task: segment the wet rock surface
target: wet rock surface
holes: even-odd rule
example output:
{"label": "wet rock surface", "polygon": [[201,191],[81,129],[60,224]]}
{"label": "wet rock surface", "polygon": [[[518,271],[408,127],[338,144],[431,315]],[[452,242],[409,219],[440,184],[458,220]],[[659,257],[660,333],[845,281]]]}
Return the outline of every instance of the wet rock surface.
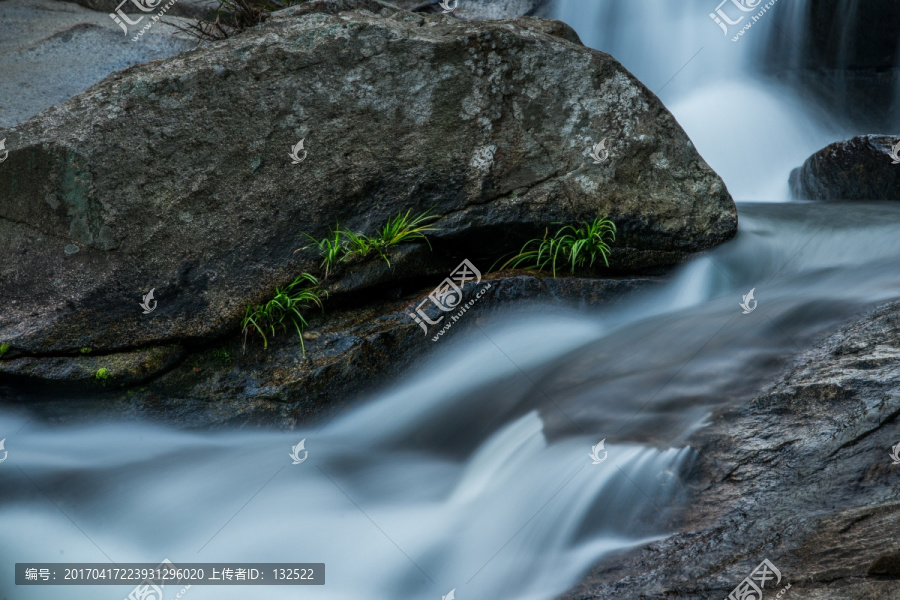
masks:
{"label": "wet rock surface", "polygon": [[765,587],[765,598],[772,598],[789,583],[791,587],[783,597],[807,600],[863,600],[900,597],[900,578],[896,534],[900,527],[900,465],[894,464],[889,451],[900,439],[900,303],[882,307],[824,340],[814,349],[803,353],[787,372],[747,405],[716,415],[711,425],[694,435],[690,445],[698,452],[695,466],[684,478],[695,492],[679,534],[634,552],[615,557],[598,566],[579,587],[562,597],[568,600],[614,597],[623,599],[666,598],[677,600],[724,598],[766,558],[783,574],[779,585]]}
{"label": "wet rock surface", "polygon": [[[429,302],[428,317],[439,323],[424,330],[410,316],[427,296],[428,291],[392,301],[381,301],[312,315],[302,343],[293,330],[275,336],[265,351],[258,336],[230,337],[205,348],[186,350],[176,346],[153,350],[152,359],[145,351],[98,356],[40,359],[8,357],[0,362],[0,401],[27,404],[31,409],[55,418],[81,418],[88,415],[136,415],[191,427],[262,424],[288,428],[315,417],[322,420],[369,395],[401,373],[410,372],[414,366],[464,332],[477,327],[485,319],[518,306],[525,307],[534,303],[581,308],[615,305],[629,300],[634,292],[661,282],[656,276],[607,279],[550,276],[512,271],[489,275],[479,283],[472,281],[463,286],[464,296],[457,309],[442,313]],[[57,385],[75,370],[78,384],[61,395]],[[101,383],[93,377],[98,368],[108,368],[110,377]],[[440,329],[452,322],[452,326],[439,336]],[[461,316],[462,307],[474,300]]]}
{"label": "wet rock surface", "polygon": [[0,379],[14,385],[18,382],[26,386],[39,383],[49,390],[56,386],[58,390],[79,390],[95,392],[104,392],[109,384],[124,385],[139,385],[180,363],[185,351],[178,345],[166,347],[154,347],[110,355],[95,355],[90,347],[83,349],[78,356],[70,356],[47,358],[21,357],[9,357],[5,360],[0,360]]}
{"label": "wet rock surface", "polygon": [[770,31],[766,46],[760,49],[765,55],[764,68],[778,78],[799,86],[858,125],[861,130],[876,130],[880,123],[895,122],[898,115],[893,99],[900,77],[900,66],[896,34],[900,27],[900,5],[890,0],[872,0],[865,3],[842,0],[810,0],[792,12],[780,11],[781,26]]}
{"label": "wet rock surface", "polygon": [[[620,275],[669,265],[730,238],[736,230],[736,211],[721,179],[708,167],[660,101],[608,55],[585,48],[567,25],[538,19],[469,22],[446,16],[415,14],[368,0],[360,2],[317,1],[280,11],[260,27],[169,59],[120,71],[79,96],[7,132],[8,157],[0,169],[0,252],[12,259],[0,265],[0,340],[14,347],[11,356],[71,356],[84,346],[105,354],[158,345],[201,344],[235,333],[247,304],[261,302],[302,271],[316,271],[319,261],[312,249],[296,254],[304,232],[323,237],[335,222],[370,233],[402,209],[437,213],[432,253],[411,253],[414,266],[400,258],[365,285],[396,284],[391,273],[406,272],[409,281],[446,272],[465,257],[487,265],[553,225],[608,214],[620,231],[610,261]],[[142,314],[137,301],[152,288],[160,305],[152,315]],[[603,139],[610,155],[596,165],[588,153]],[[304,161],[294,165],[288,154],[299,140],[305,140]]]}
{"label": "wet rock surface", "polygon": [[897,146],[896,154],[900,154],[900,136],[865,135],[834,143],[817,152],[791,173],[790,182],[792,193],[797,199],[824,200],[900,200],[900,155],[895,160],[893,147]]}

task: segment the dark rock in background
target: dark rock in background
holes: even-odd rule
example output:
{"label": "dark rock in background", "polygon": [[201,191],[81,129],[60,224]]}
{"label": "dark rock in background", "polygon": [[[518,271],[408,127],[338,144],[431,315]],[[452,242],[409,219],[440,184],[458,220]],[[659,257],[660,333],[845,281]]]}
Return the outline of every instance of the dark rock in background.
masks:
{"label": "dark rock in background", "polygon": [[890,0],[808,0],[804,2],[776,5],[778,26],[771,29],[765,45],[762,63],[768,71],[779,78],[806,89],[827,103],[833,111],[864,130],[875,130],[876,124],[900,118],[900,106],[895,106],[893,101],[900,83],[900,3]]}
{"label": "dark rock in background", "polygon": [[[898,67],[898,36],[900,32],[900,4],[891,0],[869,0],[865,2],[854,0],[808,0],[805,4],[805,16],[807,20],[806,38],[794,41],[802,46],[802,60],[799,64],[800,68],[822,67],[828,69],[848,69],[852,70],[889,69]],[[772,48],[770,60],[780,53],[784,55],[785,47],[791,40],[783,39]]]}
{"label": "dark rock in background", "polygon": [[800,167],[792,171],[790,179],[792,194],[799,199],[822,200],[900,200],[900,155],[896,160],[892,157],[893,147],[897,146],[900,153],[900,137],[868,135],[834,143],[814,154]]}

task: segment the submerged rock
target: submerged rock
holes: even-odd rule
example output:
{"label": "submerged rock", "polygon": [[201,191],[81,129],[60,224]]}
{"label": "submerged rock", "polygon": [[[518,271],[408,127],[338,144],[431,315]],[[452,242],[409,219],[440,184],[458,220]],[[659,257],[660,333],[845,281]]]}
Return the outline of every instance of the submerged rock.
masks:
{"label": "submerged rock", "polygon": [[834,143],[817,152],[791,173],[790,182],[792,193],[797,199],[826,200],[900,200],[900,138],[888,136],[866,135]]}
{"label": "submerged rock", "polygon": [[660,597],[676,600],[724,598],[766,558],[783,574],[780,584],[765,587],[765,599],[791,584],[785,597],[800,600],[863,600],[900,597],[896,535],[900,527],[900,466],[889,456],[900,439],[896,426],[900,400],[900,302],[882,307],[837,333],[802,355],[791,368],[749,404],[723,412],[691,439],[697,454],[697,465],[685,478],[696,491],[680,534],[603,562],[579,587],[562,597],[568,600],[613,597],[626,600]]}

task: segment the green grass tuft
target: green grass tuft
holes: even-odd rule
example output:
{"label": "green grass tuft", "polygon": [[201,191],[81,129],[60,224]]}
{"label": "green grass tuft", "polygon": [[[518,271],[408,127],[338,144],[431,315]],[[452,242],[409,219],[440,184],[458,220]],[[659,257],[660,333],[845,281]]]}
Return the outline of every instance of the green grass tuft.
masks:
{"label": "green grass tuft", "polygon": [[83,354],[87,354],[91,353],[92,349],[93,348],[87,347],[85,347],[80,349],[80,353]]}
{"label": "green grass tuft", "polygon": [[605,265],[609,266],[608,258],[610,251],[609,243],[615,240],[617,230],[613,222],[604,217],[598,217],[591,222],[583,221],[580,226],[566,225],[559,229],[554,236],[548,238],[548,230],[543,238],[529,240],[517,254],[502,264],[499,270],[515,268],[550,270],[555,278],[559,269],[568,266],[572,273],[581,268],[593,266],[598,257],[602,259]]}
{"label": "green grass tuft", "polygon": [[99,368],[95,374],[95,378],[100,381],[106,381],[109,377],[109,372],[107,368]]}
{"label": "green grass tuft", "polygon": [[[390,267],[388,249],[406,242],[423,240],[431,247],[425,233],[438,230],[430,224],[439,217],[426,211],[413,217],[410,210],[389,219],[381,229],[371,236],[360,234],[337,224],[329,232],[328,237],[318,240],[307,234],[302,234],[312,243],[295,251],[296,252],[312,247],[317,249],[322,259],[321,266],[326,279],[338,263],[364,259],[374,254],[381,256]],[[323,310],[323,301],[328,295],[327,291],[320,288],[318,279],[310,273],[303,273],[284,289],[276,288],[274,297],[264,304],[253,306],[248,305],[242,321],[245,348],[248,334],[254,331],[263,339],[264,348],[268,348],[269,337],[274,337],[279,329],[286,330],[292,325],[297,333],[305,357],[305,345],[303,339],[303,330],[308,326],[303,312],[313,306]]]}
{"label": "green grass tuft", "polygon": [[[302,234],[313,242],[311,246],[317,248],[322,258],[322,265],[326,278],[337,263],[364,259],[373,254],[378,254],[390,267],[391,264],[387,253],[388,249],[403,243],[419,240],[424,240],[431,247],[430,242],[425,233],[440,230],[430,225],[438,217],[429,210],[411,217],[411,209],[404,213],[400,211],[396,217],[391,217],[377,233],[371,236],[357,233],[337,225],[330,231],[328,237],[318,241],[308,234]],[[306,246],[297,251],[310,247]]]}
{"label": "green grass tuft", "polygon": [[[321,265],[324,270],[326,278],[334,265],[339,262],[346,250],[342,244],[341,239],[342,235],[340,227],[336,226],[335,228],[330,230],[328,237],[318,241],[307,233],[302,234],[311,241],[313,246],[317,248],[323,259]],[[296,251],[310,247],[307,246]]]}
{"label": "green grass tuft", "polygon": [[320,289],[318,279],[309,273],[303,273],[285,288],[276,288],[274,297],[264,304],[253,307],[248,305],[242,323],[242,330],[246,339],[248,333],[253,330],[263,338],[264,348],[268,348],[268,334],[274,337],[278,329],[287,330],[289,324],[294,327],[300,340],[303,353],[305,357],[305,346],[302,335],[307,323],[302,311],[314,306],[323,309],[322,299],[327,297],[327,291]]}
{"label": "green grass tuft", "polygon": [[428,211],[411,218],[411,209],[404,214],[400,213],[395,217],[390,219],[375,236],[367,239],[369,246],[369,252],[376,251],[390,266],[390,262],[385,252],[389,248],[407,242],[423,239],[431,247],[425,233],[438,230],[428,224],[437,218]]}
{"label": "green grass tuft", "polygon": [[11,346],[7,343],[2,343],[4,344],[0,344],[0,357],[1,357],[7,352],[8,352]]}

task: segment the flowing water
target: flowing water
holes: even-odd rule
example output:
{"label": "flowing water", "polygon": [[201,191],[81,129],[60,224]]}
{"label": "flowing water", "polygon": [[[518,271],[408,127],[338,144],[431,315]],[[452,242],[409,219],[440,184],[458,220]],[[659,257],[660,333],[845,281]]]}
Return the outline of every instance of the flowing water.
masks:
{"label": "flowing water", "polygon": [[[186,598],[438,599],[455,588],[455,598],[551,599],[571,586],[607,554],[670,534],[686,497],[679,476],[696,457],[685,443],[716,407],[748,399],[783,368],[785,361],[835,326],[871,306],[900,296],[900,238],[896,234],[900,204],[789,203],[786,173],[823,144],[853,132],[831,130],[787,90],[758,78],[748,66],[768,23],[760,22],[735,45],[708,18],[707,2],[560,1],[557,16],[577,26],[586,44],[611,52],[661,96],[738,200],[741,230],[735,240],[681,267],[670,282],[644,292],[620,308],[580,311],[534,306],[499,314],[475,330],[448,338],[427,364],[332,421],[294,432],[258,431],[195,432],[136,422],[53,425],[7,408],[0,410],[0,429],[9,455],[0,468],[0,599],[123,599],[131,587],[15,587],[12,575],[15,562],[312,562],[327,563],[325,587],[191,587]],[[290,449],[303,438],[309,455],[302,464],[291,464]],[[745,315],[738,302],[755,288],[756,309]],[[599,464],[588,455],[605,438]],[[181,592],[168,588],[166,600]]]}

